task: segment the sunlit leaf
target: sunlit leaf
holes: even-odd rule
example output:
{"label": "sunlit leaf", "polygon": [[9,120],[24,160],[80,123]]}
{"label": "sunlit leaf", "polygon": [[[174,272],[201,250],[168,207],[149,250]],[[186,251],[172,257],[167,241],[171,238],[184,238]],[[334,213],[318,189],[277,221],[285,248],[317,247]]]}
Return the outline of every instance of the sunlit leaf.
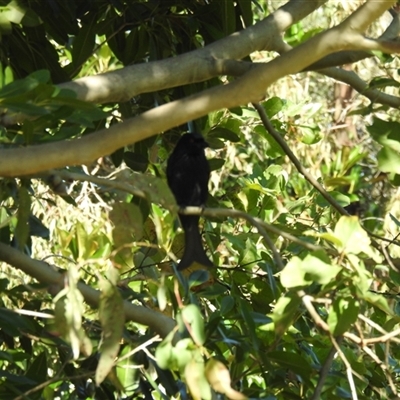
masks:
{"label": "sunlit leaf", "polygon": [[[274,328],[276,335],[280,336],[293,324],[295,316],[298,310],[300,303],[300,299],[296,296],[293,297],[283,296],[277,302],[273,310],[272,314],[269,315],[272,319],[274,323]],[[270,328],[269,324],[265,325],[265,330],[269,330]],[[261,326],[260,329],[264,329]]]}
{"label": "sunlit leaf", "polygon": [[226,395],[229,399],[236,400],[243,400],[247,399],[247,397],[231,388],[231,378],[228,370],[224,364],[219,361],[212,358],[207,361],[205,368],[205,375],[209,383],[214,390],[218,392]]}
{"label": "sunlit leaf", "polygon": [[196,343],[200,344],[204,344],[205,339],[204,330],[204,324],[203,317],[200,312],[199,308],[195,304],[190,304],[183,308],[181,312],[182,317],[185,323],[189,325],[191,329],[191,334]]}
{"label": "sunlit leaf", "polygon": [[358,217],[354,216],[348,217],[343,215],[339,220],[335,227],[335,236],[342,242],[342,246],[341,251],[342,251],[354,254],[358,254],[362,252],[368,252],[370,245],[370,239],[368,235],[364,229],[360,225]]}
{"label": "sunlit leaf", "polygon": [[194,400],[211,400],[212,398],[211,389],[205,375],[205,368],[203,363],[199,360],[192,359],[186,366],[185,371],[185,379],[188,386],[191,394]]}
{"label": "sunlit leaf", "polygon": [[331,333],[335,336],[339,336],[348,330],[357,319],[359,310],[359,303],[356,299],[348,298],[336,298],[330,308],[327,322]]}
{"label": "sunlit leaf", "polygon": [[102,278],[100,281],[101,293],[100,299],[99,316],[102,328],[102,341],[100,349],[100,356],[95,376],[96,384],[100,384],[107,376],[114,366],[115,360],[118,354],[125,321],[125,316],[122,298],[117,288],[108,281]]}
{"label": "sunlit leaf", "polygon": [[166,369],[169,368],[173,368],[175,362],[173,354],[173,346],[171,341],[168,337],[165,339],[157,346],[155,354],[157,362],[160,368]]}
{"label": "sunlit leaf", "polygon": [[378,154],[378,163],[380,170],[384,172],[391,173],[400,174],[400,152],[394,150],[388,147],[383,147]]}

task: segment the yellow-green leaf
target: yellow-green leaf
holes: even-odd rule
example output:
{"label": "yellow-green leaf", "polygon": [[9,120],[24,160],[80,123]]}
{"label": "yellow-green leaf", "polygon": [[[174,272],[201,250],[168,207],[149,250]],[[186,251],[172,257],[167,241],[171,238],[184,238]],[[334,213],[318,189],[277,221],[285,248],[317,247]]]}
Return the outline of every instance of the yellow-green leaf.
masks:
{"label": "yellow-green leaf", "polygon": [[104,279],[100,279],[100,285],[102,292],[100,298],[99,317],[103,330],[102,337],[102,341],[100,349],[100,357],[95,376],[95,382],[98,385],[105,379],[112,369],[120,347],[120,342],[123,332],[125,320],[125,317],[122,298],[117,288],[108,281]]}
{"label": "yellow-green leaf", "polygon": [[203,345],[205,341],[204,325],[204,321],[200,311],[198,307],[194,304],[190,304],[181,310],[182,317],[185,322],[190,325],[191,329],[191,334],[194,340],[198,344]]}
{"label": "yellow-green leaf", "polygon": [[185,380],[187,384],[191,394],[194,400],[212,400],[212,395],[210,386],[206,378],[205,373],[204,363],[199,360],[192,359],[186,366],[184,373],[185,375]]}
{"label": "yellow-green leaf", "polygon": [[211,386],[214,390],[218,392],[226,395],[229,399],[234,400],[245,400],[248,398],[241,393],[235,390],[231,386],[231,378],[228,370],[225,365],[221,362],[212,358],[207,361],[205,368],[205,374],[208,381]]}

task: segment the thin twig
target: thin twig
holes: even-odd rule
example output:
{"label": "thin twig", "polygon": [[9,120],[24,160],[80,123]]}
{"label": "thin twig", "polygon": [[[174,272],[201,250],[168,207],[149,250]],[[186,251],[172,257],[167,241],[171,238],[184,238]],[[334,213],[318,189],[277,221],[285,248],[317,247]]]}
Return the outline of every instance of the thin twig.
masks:
{"label": "thin twig", "polygon": [[254,107],[259,114],[265,128],[268,132],[275,140],[281,147],[285,153],[289,158],[292,162],[296,168],[315,189],[320,192],[323,197],[342,215],[349,215],[347,211],[330,195],[316,179],[305,169],[286,143],[281,136],[279,132],[275,130],[268,117],[263,107],[258,103],[252,103]]}
{"label": "thin twig", "polygon": [[388,332],[381,327],[381,326],[370,319],[366,317],[362,314],[359,314],[358,317],[360,319],[373,328],[379,332],[383,334],[383,336],[375,338],[370,339],[366,339],[364,342],[368,344],[376,343],[377,342],[381,342],[383,343],[389,341],[393,341],[399,344],[400,344],[400,339],[396,338],[396,336],[400,335],[400,329],[396,329],[395,331],[389,332]]}
{"label": "thin twig", "polygon": [[397,329],[397,330],[390,332],[382,336],[374,338],[366,339],[364,341],[365,345],[373,344],[378,343],[385,343],[389,341],[395,341],[396,343],[400,343],[399,339],[395,339],[395,335],[396,336],[400,335],[400,329]]}
{"label": "thin twig", "polygon": [[[358,400],[355,383],[354,384],[353,374],[355,374],[355,373],[352,369],[350,364],[346,357],[340,348],[340,347],[336,340],[332,337],[331,336],[332,343],[344,364],[346,368],[346,371],[352,397],[353,400]],[[365,381],[366,379],[357,374],[360,379]]]}
{"label": "thin twig", "polygon": [[87,372],[73,377],[63,378],[59,376],[56,376],[32,388],[28,390],[19,396],[16,397],[12,400],[23,400],[28,398],[29,399],[27,396],[38,391],[43,389],[51,384],[59,381],[70,380],[74,380],[91,377],[95,373],[91,372]]}
{"label": "thin twig", "polygon": [[131,357],[131,356],[139,351],[143,350],[152,344],[156,342],[161,342],[162,340],[159,335],[156,335],[140,345],[136,347],[132,350],[126,354],[125,354],[117,359],[114,364],[117,364],[127,358]]}
{"label": "thin twig", "polygon": [[[346,368],[347,376],[353,400],[357,400],[358,399],[354,382],[353,375],[357,376],[360,379],[365,382],[368,382],[365,378],[353,371],[350,364],[344,354],[341,350],[339,344],[341,341],[340,337],[336,340],[330,332],[329,327],[327,324],[319,315],[312,303],[312,297],[306,294],[303,290],[299,290],[297,293],[300,298],[317,326],[321,328],[328,333],[331,341],[336,351],[339,355]],[[318,391],[323,389],[318,386]],[[316,399],[317,397],[313,397]]]}
{"label": "thin twig", "polygon": [[[269,133],[281,147],[292,162],[296,168],[315,189],[319,191],[322,196],[342,215],[347,216],[351,215],[331,196],[329,194],[321,184],[302,166],[300,162],[291,150],[278,131],[275,130],[268,117],[263,107],[258,103],[252,103],[258,112],[263,123],[265,128]],[[377,243],[374,239],[370,238],[372,244],[378,251],[382,252],[381,246]],[[393,268],[393,262],[388,264]],[[370,236],[373,236],[370,232]],[[396,271],[400,271],[397,268]]]}
{"label": "thin twig", "polygon": [[[390,343],[388,342],[386,342],[385,347],[385,364],[382,364],[381,368],[382,368],[388,381],[390,387],[394,395],[398,396],[398,392],[394,383],[391,375],[389,371],[389,353]],[[382,367],[384,366],[385,368]]]}
{"label": "thin twig", "polygon": [[[313,395],[310,400],[319,400],[325,382],[330,370],[334,357],[337,353],[336,349],[333,345],[321,369],[320,370],[318,382]],[[343,339],[343,338],[339,337],[336,339],[338,344],[340,344]]]}
{"label": "thin twig", "polygon": [[[264,222],[261,220],[253,217],[246,213],[237,210],[223,209],[204,209],[201,215],[214,216],[232,216],[242,218],[246,220],[252,224],[258,231],[264,239],[271,251],[272,251],[273,257],[277,265],[280,269],[284,269],[284,265],[279,253],[275,246],[273,242],[270,238],[264,227]],[[198,213],[200,207],[187,207],[179,212],[185,214]]]}
{"label": "thin twig", "polygon": [[[213,208],[187,207],[179,211],[183,214],[190,215],[200,215],[214,217],[229,217],[245,219],[247,220],[256,227],[260,226],[270,233],[278,235],[311,251],[327,250],[320,246],[307,242],[306,242],[287,232],[283,231],[276,227],[258,218],[253,217],[246,213],[235,209]],[[146,198],[148,197],[144,191],[124,181],[119,181],[102,178],[84,174],[68,172],[69,171],[49,171],[46,176],[56,174],[60,176],[60,178],[67,180],[88,181],[99,185],[126,192],[142,198]],[[172,206],[168,208],[172,211],[175,208]],[[337,253],[331,248],[328,252],[332,251],[336,254]]]}
{"label": "thin twig", "polygon": [[330,332],[329,327],[326,322],[322,319],[314,307],[312,303],[313,297],[306,294],[303,290],[298,290],[297,294],[301,299],[304,305],[317,326],[318,327],[329,333]]}

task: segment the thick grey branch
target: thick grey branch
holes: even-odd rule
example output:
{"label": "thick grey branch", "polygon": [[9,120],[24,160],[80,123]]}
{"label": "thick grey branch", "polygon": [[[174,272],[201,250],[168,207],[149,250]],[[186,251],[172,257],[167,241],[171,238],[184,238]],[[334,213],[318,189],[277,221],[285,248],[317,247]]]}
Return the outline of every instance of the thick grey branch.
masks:
{"label": "thick grey branch", "polygon": [[371,23],[381,16],[385,10],[387,10],[396,3],[396,1],[390,0],[383,0],[379,1],[373,0],[368,0],[360,7],[354,12],[344,21],[340,24],[345,32],[351,35],[354,32],[359,34],[363,34],[367,30]]}
{"label": "thick grey branch", "polygon": [[368,98],[372,103],[376,103],[385,104],[390,106],[394,108],[400,108],[400,98],[398,97],[387,94],[375,89],[368,89],[368,83],[362,80],[356,73],[352,71],[348,71],[338,68],[327,68],[319,71],[321,73],[325,75],[349,85],[362,95]]}
{"label": "thick grey branch", "polygon": [[82,78],[72,82],[68,82],[59,86],[64,88],[71,89],[77,93],[79,99],[96,103],[119,101],[126,101],[141,93],[157,91],[163,89],[206,80],[227,73],[219,60],[239,60],[258,50],[280,50],[273,48],[277,38],[293,24],[299,21],[328,1],[326,0],[315,0],[305,1],[292,0],[263,20],[245,29],[213,43],[203,48],[168,59],[147,63],[132,65],[119,70],[95,76]]}
{"label": "thick grey branch", "polygon": [[374,56],[373,54],[365,51],[344,51],[332,54],[331,54],[305,68],[304,71],[313,71],[320,70],[325,68],[337,66],[341,66],[347,64],[351,64],[364,59],[369,58]]}
{"label": "thick grey branch", "polygon": [[[69,165],[86,164],[102,156],[107,155],[126,145],[131,144],[222,108],[230,108],[251,102],[259,102],[265,95],[266,89],[274,82],[287,75],[299,72],[314,62],[332,53],[344,50],[348,44],[345,31],[339,26],[315,36],[308,41],[264,65],[257,64],[241,77],[235,81],[226,85],[215,87],[189,97],[160,106],[122,123],[75,140],[56,142],[38,146],[0,151],[0,176],[17,176],[37,173],[50,169],[63,167]],[[396,0],[375,3],[382,13]],[[359,39],[363,35],[349,35]]]}
{"label": "thick grey branch", "polygon": [[[311,71],[337,66],[341,66],[347,64],[351,64],[369,57],[374,57],[373,53],[364,51],[344,51],[332,54],[331,54],[316,62],[304,69],[304,71]],[[385,31],[380,37],[379,39],[387,41],[394,40],[399,36],[400,30],[400,15],[392,9],[390,11],[391,21]]]}

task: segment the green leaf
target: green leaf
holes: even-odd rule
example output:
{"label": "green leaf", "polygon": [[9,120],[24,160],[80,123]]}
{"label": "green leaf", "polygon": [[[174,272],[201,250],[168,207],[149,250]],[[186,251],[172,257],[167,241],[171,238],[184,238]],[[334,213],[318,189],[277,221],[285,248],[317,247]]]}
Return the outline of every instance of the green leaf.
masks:
{"label": "green leaf", "polygon": [[173,353],[172,359],[169,361],[174,363],[169,367],[174,370],[177,366],[182,372],[191,361],[191,360],[196,357],[197,352],[197,348],[195,347],[191,338],[185,338],[187,339],[180,340],[172,350],[172,355]]}
{"label": "green leaf", "polygon": [[306,256],[304,260],[294,257],[293,257],[283,270],[281,274],[281,282],[284,287],[289,288],[296,288],[310,285],[311,283],[326,284],[330,282],[338,274],[341,269],[340,267],[331,265],[328,258],[325,253],[316,252]]}
{"label": "green leaf", "polygon": [[[28,76],[24,79],[12,82],[7,85],[2,87],[0,91],[0,100],[8,97],[12,97],[22,95],[24,95],[29,92],[36,88],[39,84],[38,80],[32,78]],[[0,104],[2,104],[1,100]]]}
{"label": "green leaf", "polygon": [[222,299],[220,307],[220,311],[223,316],[227,316],[230,311],[234,308],[235,302],[234,298],[231,296],[226,296],[222,298]]}
{"label": "green leaf", "polygon": [[36,80],[40,83],[45,84],[50,82],[50,71],[46,69],[43,69],[35,71],[29,75],[29,77]]}
{"label": "green leaf", "polygon": [[[273,313],[268,315],[273,320],[275,327],[274,331],[277,336],[283,335],[287,330],[294,322],[295,316],[298,311],[299,306],[301,301],[297,296],[291,295],[287,295],[280,298],[277,302],[274,308]],[[270,330],[270,324],[266,324],[264,327],[260,327],[260,329]]]}
{"label": "green leaf", "polygon": [[211,130],[207,135],[207,140],[209,136],[210,137],[221,138],[227,140],[228,140],[234,143],[240,141],[239,137],[236,133],[229,129],[221,127],[216,127]]}
{"label": "green leaf", "polygon": [[173,363],[175,362],[173,352],[173,348],[171,340],[173,335],[173,331],[157,346],[156,350],[155,355],[158,366],[163,369],[173,368]]}
{"label": "green leaf", "polygon": [[134,61],[137,62],[143,62],[143,61],[148,54],[149,50],[149,45],[150,41],[149,32],[147,31],[147,27],[148,26],[144,25],[143,26],[139,26],[138,31],[137,47],[135,47]]}
{"label": "green leaf", "polygon": [[83,306],[83,297],[78,288],[79,274],[78,267],[74,265],[71,265],[68,270],[66,276],[66,281],[68,284],[57,295],[54,299],[55,307],[55,326],[57,330],[57,333],[70,343],[73,357],[76,360],[82,352],[86,356],[90,355],[92,351],[92,345],[83,328],[82,323],[82,316],[84,311]]}
{"label": "green leaf", "polygon": [[114,246],[119,247],[132,242],[132,239],[139,240],[143,237],[143,222],[141,213],[139,207],[132,203],[120,202],[114,204],[112,209],[109,214],[109,216],[114,226],[113,232]]}
{"label": "green leaf", "polygon": [[25,186],[20,186],[18,192],[19,202],[18,213],[17,211],[18,220],[17,225],[15,229],[15,236],[18,247],[21,250],[23,250],[28,240],[29,236],[29,218],[31,211],[31,200],[29,195],[28,190]]}
{"label": "green leaf", "polygon": [[352,325],[357,319],[359,311],[360,306],[358,300],[351,298],[336,298],[329,309],[329,313],[327,321],[329,328],[331,332],[334,336],[339,336],[345,333]]}
{"label": "green leaf", "polygon": [[46,115],[50,113],[51,112],[44,107],[35,105],[36,104],[24,103],[13,100],[9,100],[5,99],[6,100],[1,101],[1,106],[10,110],[16,113],[20,113],[32,116],[39,116]]}
{"label": "green leaf", "polygon": [[140,172],[144,172],[146,171],[149,164],[149,161],[147,157],[142,154],[138,153],[130,152],[125,152],[123,156],[124,162],[125,160],[126,165],[134,171]]}
{"label": "green leaf", "polygon": [[379,152],[377,157],[378,159],[378,164],[379,168],[382,172],[400,174],[400,154],[399,152],[388,147],[383,147]]}
{"label": "green leaf", "polygon": [[175,198],[173,196],[165,180],[159,178],[155,176],[149,175],[145,175],[137,173],[133,173],[130,180],[131,184],[136,188],[143,191],[151,202],[160,204],[167,209],[176,204]]}
{"label": "green leaf", "polygon": [[117,288],[104,278],[99,281],[101,292],[99,310],[99,317],[103,331],[102,336],[102,340],[100,348],[100,358],[96,369],[95,378],[96,384],[99,385],[107,377],[114,365],[115,359],[117,357],[119,350],[124,327],[125,319],[124,307],[122,298]]}
{"label": "green leaf", "polygon": [[240,313],[242,317],[245,322],[246,330],[248,335],[248,339],[251,340],[254,349],[257,350],[259,349],[260,343],[258,336],[257,338],[256,326],[254,321],[254,317],[252,313],[252,309],[248,302],[244,300],[240,299],[239,304]]}
{"label": "green leaf", "polygon": [[251,1],[245,0],[238,0],[238,2],[243,19],[244,23],[244,27],[248,27],[252,25],[253,23],[253,17],[252,6]]}
{"label": "green leaf", "polygon": [[[367,127],[367,129],[375,141],[387,148],[394,150],[399,153],[400,151],[400,142],[398,139],[397,132],[399,132],[400,126],[398,122],[389,121],[384,121],[380,119],[375,117],[373,124]],[[390,135],[394,135],[393,137]]]}
{"label": "green leaf", "polygon": [[280,280],[283,287],[288,288],[292,288],[301,287],[307,285],[312,282],[305,277],[305,272],[302,267],[302,263],[303,263],[301,259],[297,257],[293,257],[281,272]]}
{"label": "green leaf", "polygon": [[43,382],[47,379],[48,375],[48,370],[49,366],[47,360],[46,353],[47,352],[43,351],[34,358],[31,362],[25,374],[26,378],[30,379],[34,381],[38,384]]}
{"label": "green leaf", "polygon": [[394,216],[390,213],[389,212],[389,216],[392,221],[399,227],[400,227],[400,221]]}
{"label": "green leaf", "polygon": [[10,2],[7,6],[6,10],[2,12],[2,13],[7,20],[12,22],[16,24],[21,24],[25,26],[31,27],[35,27],[41,23],[40,19],[33,10],[15,0]]}
{"label": "green leaf", "polygon": [[368,235],[364,229],[360,226],[359,220],[357,216],[342,216],[339,220],[335,227],[334,234],[342,243],[340,250],[346,253],[358,254],[363,252],[369,254],[367,253],[371,252],[370,245],[370,240]]}
{"label": "green leaf", "polygon": [[188,386],[191,394],[194,400],[211,400],[212,398],[211,389],[205,375],[205,368],[203,360],[201,358],[197,360],[193,359],[186,365],[184,373],[185,373],[185,379]]}
{"label": "green leaf", "polygon": [[[329,195],[335,199],[342,207],[345,207],[349,205],[351,201],[351,199],[347,196],[340,192],[336,191],[328,191]],[[320,194],[318,194],[316,200],[317,204],[321,207],[326,207],[330,206],[330,203]],[[339,183],[340,185],[344,183],[349,184],[348,180],[343,180],[343,178],[338,178],[341,180],[335,179],[327,179],[326,185],[327,183],[334,185]]]}
{"label": "green leaf", "polygon": [[281,147],[265,129],[264,126],[259,125],[254,128],[254,132],[264,138],[267,142],[267,156],[273,159],[277,158],[285,154],[282,148]]}
{"label": "green leaf", "polygon": [[10,336],[15,337],[19,336],[21,332],[36,333],[36,323],[32,319],[25,316],[19,315],[9,310],[4,308],[0,308],[0,329]]}
{"label": "green leaf", "polygon": [[222,23],[225,35],[226,36],[236,31],[236,22],[235,7],[234,3],[230,1],[225,1],[227,2],[217,2],[221,7],[222,11],[219,15],[222,19]]}
{"label": "green leaf", "polygon": [[376,77],[372,79],[369,84],[369,88],[373,89],[382,88],[390,86],[395,87],[399,87],[400,85],[400,83],[393,79],[390,79],[382,77]]}
{"label": "green leaf", "polygon": [[329,258],[325,253],[319,252],[315,252],[306,256],[302,263],[302,268],[305,273],[305,278],[313,282],[324,285],[327,284],[333,280],[341,270],[342,268],[338,266],[332,265]]}
{"label": "green leaf", "polygon": [[[0,34],[3,35],[9,35],[12,31],[12,26],[11,22],[6,13],[2,12],[0,12]],[[5,81],[3,78],[1,82],[0,83],[2,87],[5,83]]]}
{"label": "green leaf", "polygon": [[271,361],[286,369],[288,369],[308,380],[312,372],[312,369],[307,359],[297,354],[292,352],[280,351],[273,351],[267,353],[267,358]]}
{"label": "green leaf", "polygon": [[321,131],[318,127],[304,126],[299,125],[297,127],[299,131],[302,136],[301,138],[301,142],[302,142],[309,145],[317,143],[323,138]]}
{"label": "green leaf", "polygon": [[124,389],[125,395],[133,396],[134,392],[134,387],[136,382],[136,378],[134,374],[132,374],[132,368],[139,367],[138,363],[132,355],[130,356],[128,355],[135,351],[135,345],[126,344],[122,349],[120,353],[116,371],[118,381],[119,381]]}
{"label": "green leaf", "polygon": [[309,233],[313,236],[315,236],[325,240],[334,244],[338,247],[341,247],[342,245],[342,244],[341,240],[337,238],[334,234],[330,233],[325,233],[317,234]]}
{"label": "green leaf", "polygon": [[230,399],[239,400],[246,400],[247,397],[231,388],[231,379],[229,371],[227,367],[221,362],[211,357],[207,362],[205,368],[205,373],[207,380],[211,386],[216,392],[224,394]]}
{"label": "green leaf", "polygon": [[272,97],[261,104],[264,108],[267,114],[270,119],[280,112],[282,110],[286,103],[285,101],[278,97]]}
{"label": "green leaf", "polygon": [[210,280],[210,275],[209,271],[202,269],[198,270],[196,270],[190,274],[189,279],[189,288],[195,287],[207,282]]}
{"label": "green leaf", "polygon": [[135,51],[131,51],[134,49],[136,50],[140,46],[139,39],[139,31],[136,27],[136,29],[132,29],[126,36],[125,41],[125,50],[122,55],[122,61],[124,65],[128,65],[134,62],[136,56]]}
{"label": "green leaf", "polygon": [[211,136],[210,135],[207,139],[207,143],[208,143],[210,148],[215,150],[222,149],[225,147],[225,143],[221,140],[215,137]]}
{"label": "green leaf", "polygon": [[364,293],[364,299],[376,307],[381,310],[386,314],[393,317],[397,318],[398,322],[400,322],[400,318],[394,314],[393,310],[392,309],[389,305],[387,299],[385,299],[383,295],[373,293],[369,291]]}
{"label": "green leaf", "polygon": [[165,278],[163,275],[162,278],[157,290],[157,297],[159,309],[162,311],[164,311],[167,305],[167,290],[165,284]]}
{"label": "green leaf", "polygon": [[97,26],[97,22],[94,18],[89,24],[87,23],[83,24],[79,31],[78,35],[75,36],[73,43],[71,52],[72,56],[73,64],[75,68],[81,68],[81,67],[91,55],[94,49],[95,41],[95,37]]}
{"label": "green leaf", "polygon": [[181,315],[185,323],[189,324],[191,328],[191,334],[194,340],[198,344],[203,345],[205,341],[204,325],[204,321],[200,311],[198,307],[194,304],[190,304],[181,310]]}
{"label": "green leaf", "polygon": [[215,171],[220,169],[224,166],[226,161],[223,159],[214,158],[209,160],[208,160],[210,168],[210,171]]}

